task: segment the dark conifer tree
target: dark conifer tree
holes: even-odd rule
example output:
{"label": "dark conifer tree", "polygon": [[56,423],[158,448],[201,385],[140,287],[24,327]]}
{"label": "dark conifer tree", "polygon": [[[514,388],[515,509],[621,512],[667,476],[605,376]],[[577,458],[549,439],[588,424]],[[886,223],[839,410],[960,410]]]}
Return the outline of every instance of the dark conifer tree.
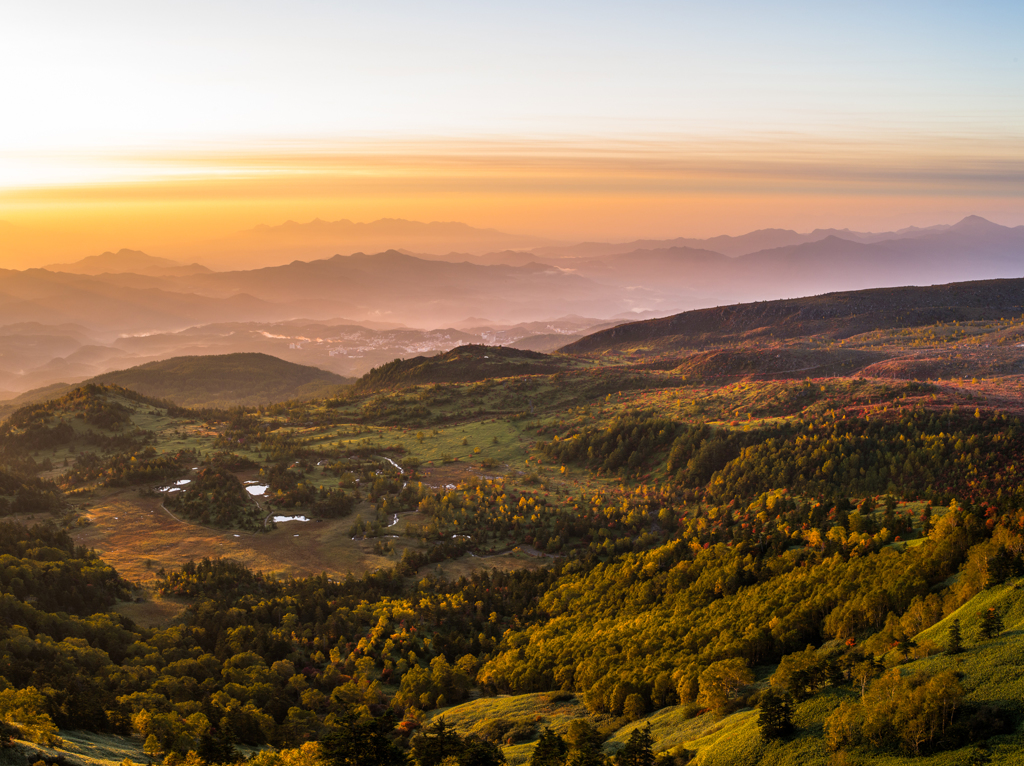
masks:
{"label": "dark conifer tree", "polygon": [[959,620],[957,618],[950,626],[948,633],[947,646],[947,653],[952,654],[958,654],[963,652],[963,646]]}
{"label": "dark conifer tree", "polygon": [[923,537],[929,535],[932,530],[932,511],[930,502],[923,510],[921,514],[921,531]]}
{"label": "dark conifer tree", "polygon": [[568,748],[564,740],[547,726],[542,733],[532,755],[530,766],[562,766],[565,762],[566,755]]}
{"label": "dark conifer tree", "polygon": [[1020,560],[1013,556],[1004,546],[1000,546],[995,555],[988,561],[988,576],[985,587],[990,588],[1004,582],[1011,577],[1020,574]]}
{"label": "dark conifer tree", "polygon": [[395,745],[390,736],[395,724],[394,714],[390,711],[379,717],[368,720],[360,720],[350,710],[338,719],[338,725],[322,738],[321,747],[325,761],[332,766],[360,766],[371,763],[375,766],[398,766],[407,762],[404,753]]}
{"label": "dark conifer tree", "polygon": [[788,698],[771,690],[762,693],[760,701],[760,709],[758,724],[763,739],[767,740],[780,738],[788,735],[793,729],[790,704]]}
{"label": "dark conifer tree", "polygon": [[502,766],[506,763],[504,756],[499,746],[493,743],[470,734],[463,740],[461,751],[458,757],[459,766]]}
{"label": "dark conifer tree", "polygon": [[987,640],[997,636],[1003,631],[1003,624],[1001,615],[997,609],[993,607],[980,614],[982,619],[979,628],[979,636],[980,640]]}
{"label": "dark conifer tree", "polygon": [[458,757],[462,749],[463,742],[457,733],[447,725],[443,717],[437,720],[425,731],[413,740],[411,749],[414,760],[418,766],[437,766],[450,756]]}
{"label": "dark conifer tree", "polygon": [[653,738],[649,724],[642,729],[638,727],[632,732],[626,745],[618,754],[615,762],[617,766],[653,766],[655,758],[653,752]]}

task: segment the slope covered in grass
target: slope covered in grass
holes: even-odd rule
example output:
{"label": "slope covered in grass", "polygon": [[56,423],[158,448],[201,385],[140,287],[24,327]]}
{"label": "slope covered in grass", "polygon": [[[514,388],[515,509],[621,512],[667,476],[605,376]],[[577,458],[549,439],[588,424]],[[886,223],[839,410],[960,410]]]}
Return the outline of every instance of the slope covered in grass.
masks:
{"label": "slope covered in grass", "polygon": [[538,352],[499,346],[474,345],[459,346],[448,352],[431,357],[420,356],[405,360],[399,359],[371,370],[355,384],[352,391],[360,393],[398,388],[427,383],[444,383],[467,382],[523,375],[552,374],[577,365],[569,360],[550,356]]}
{"label": "slope covered in grass", "polygon": [[189,407],[247,406],[328,395],[347,383],[348,379],[314,367],[299,365],[262,353],[239,353],[223,355],[177,357],[99,376],[88,382],[103,384],[113,384]]}
{"label": "slope covered in grass", "polygon": [[[1024,763],[1024,734],[1021,730],[1021,715],[1024,711],[1024,667],[1019,660],[1024,654],[1024,581],[1017,580],[984,590],[940,622],[913,637],[918,646],[930,641],[945,647],[952,622],[958,619],[966,648],[962,654],[939,653],[897,666],[902,676],[954,671],[965,689],[965,703],[971,709],[995,708],[1008,716],[1010,730],[955,749],[912,757],[903,754],[856,747],[835,753],[829,751],[824,740],[824,721],[845,700],[858,701],[859,691],[849,686],[831,687],[794,708],[795,733],[790,738],[771,743],[762,741],[756,725],[757,710],[743,710],[721,720],[719,724],[695,735],[691,733],[699,717],[681,726],[666,726],[661,722],[673,719],[670,707],[616,733],[611,742],[625,742],[632,728],[651,722],[657,752],[683,747],[697,751],[693,763],[709,764],[796,766],[842,762],[892,766],[909,763],[936,766],[975,763]],[[1003,615],[1004,631],[996,637],[984,641],[978,637],[982,613],[994,607]],[[885,659],[895,662],[894,651]]]}
{"label": "slope covered in grass", "polygon": [[594,333],[562,348],[563,352],[571,354],[592,354],[644,344],[665,344],[669,346],[712,345],[757,336],[788,338],[823,335],[836,340],[880,329],[925,326],[941,322],[997,319],[1019,315],[1024,307],[1024,279],[1002,279],[920,287],[883,288],[833,293],[801,298],[757,302],[689,311],[672,316],[621,325]]}
{"label": "slope covered in grass", "polygon": [[507,762],[512,766],[528,763],[540,733],[547,727],[564,737],[571,721],[587,717],[587,710],[573,695],[544,693],[480,698],[449,708],[438,710],[430,718],[442,718],[462,736],[473,735],[487,738],[501,731],[499,739],[506,744],[503,749]]}

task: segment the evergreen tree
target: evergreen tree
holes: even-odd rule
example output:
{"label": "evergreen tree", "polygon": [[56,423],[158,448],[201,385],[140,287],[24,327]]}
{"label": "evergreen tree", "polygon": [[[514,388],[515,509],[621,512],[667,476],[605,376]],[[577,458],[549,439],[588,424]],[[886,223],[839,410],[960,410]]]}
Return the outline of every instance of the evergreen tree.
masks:
{"label": "evergreen tree", "polygon": [[1020,560],[1007,550],[1005,546],[1000,545],[995,555],[991,557],[988,563],[988,576],[985,587],[990,588],[1003,582],[1012,577],[1020,574]]}
{"label": "evergreen tree", "polygon": [[389,736],[394,728],[395,720],[394,714],[390,711],[379,717],[367,720],[358,718],[350,711],[339,717],[338,724],[321,739],[321,747],[325,761],[332,766],[360,766],[364,764],[374,764],[374,766],[398,766],[406,762],[404,754],[394,743]]}
{"label": "evergreen tree", "polygon": [[921,532],[922,536],[928,536],[932,530],[933,527],[932,522],[932,511],[930,502],[922,511],[921,516]]}
{"label": "evergreen tree", "polygon": [[607,762],[601,748],[602,738],[595,728],[586,720],[576,719],[570,725],[567,732],[567,740],[570,745],[566,760],[566,766],[600,766]]}
{"label": "evergreen tree", "polygon": [[198,751],[199,756],[207,763],[232,763],[240,760],[239,754],[232,744],[226,741],[213,730],[203,733],[200,739]]}
{"label": "evergreen tree", "polygon": [[981,614],[982,621],[979,627],[979,640],[987,640],[996,637],[1003,629],[1003,624],[1001,615],[997,609],[993,607],[987,610]]}
{"label": "evergreen tree", "polygon": [[790,705],[787,696],[768,690],[762,694],[759,707],[760,711],[758,719],[758,724],[763,739],[769,740],[783,737],[789,734],[793,728]]}
{"label": "evergreen tree", "polygon": [[959,619],[955,619],[951,625],[948,632],[947,649],[947,653],[952,654],[958,654],[963,652],[963,646],[961,633]]}
{"label": "evergreen tree", "polygon": [[461,751],[458,756],[459,766],[501,766],[506,763],[501,749],[498,745],[470,734],[463,740]]}
{"label": "evergreen tree", "polygon": [[568,748],[564,740],[547,726],[542,733],[532,755],[530,766],[562,766],[565,762],[566,755]]}
{"label": "evergreen tree", "polygon": [[896,638],[895,646],[905,660],[908,658],[912,650],[918,646],[911,636],[902,635]]}
{"label": "evergreen tree", "polygon": [[653,745],[654,741],[649,724],[642,729],[637,728],[632,732],[627,743],[616,757],[616,766],[653,766],[654,762]]}
{"label": "evergreen tree", "polygon": [[419,766],[437,766],[450,756],[458,757],[462,750],[463,741],[456,732],[448,726],[443,717],[438,719],[425,731],[413,740],[411,749],[414,761]]}

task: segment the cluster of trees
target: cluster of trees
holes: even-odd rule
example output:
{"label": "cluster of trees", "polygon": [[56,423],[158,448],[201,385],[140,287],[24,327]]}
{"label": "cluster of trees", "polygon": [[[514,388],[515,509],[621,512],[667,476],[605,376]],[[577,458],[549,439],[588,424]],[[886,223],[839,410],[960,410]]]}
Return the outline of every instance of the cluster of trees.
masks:
{"label": "cluster of trees", "polygon": [[299,470],[289,469],[287,462],[261,468],[259,474],[261,480],[267,482],[268,489],[265,495],[268,501],[279,507],[292,509],[302,507],[321,518],[340,518],[348,515],[353,511],[358,498],[356,494],[349,494],[341,489],[333,489],[315,485],[306,477],[311,468],[300,466]]}
{"label": "cluster of trees", "polygon": [[436,564],[449,559],[456,559],[462,556],[470,550],[472,544],[467,538],[444,540],[425,549],[406,548],[395,568],[398,573],[404,576],[412,576],[416,574],[425,566],[432,563]]}
{"label": "cluster of trees", "polygon": [[558,583],[540,601],[547,619],[507,635],[496,656],[483,666],[477,681],[494,691],[521,692],[560,688],[577,691],[592,711],[621,715],[627,697],[638,693],[648,709],[697,699],[702,673],[716,662],[738,660],[749,666],[774,661],[807,645],[833,638],[847,639],[876,634],[876,648],[927,627],[977,592],[976,577],[969,572],[957,589],[933,593],[967,558],[973,545],[991,545],[983,514],[959,509],[948,512],[932,534],[930,544],[900,552],[894,549],[838,552],[826,555],[810,544],[770,555],[744,543],[704,547],[693,541],[678,540],[647,552],[628,554],[613,563],[584,567],[566,566]]}
{"label": "cluster of trees", "polygon": [[[987,525],[984,510],[954,507],[935,525],[928,544],[907,550],[824,552],[807,542],[781,554],[741,543],[708,545],[684,538],[607,564],[582,554],[538,572],[481,575],[451,583],[429,579],[410,586],[399,571],[378,572],[362,580],[333,583],[322,577],[279,582],[225,561],[204,561],[161,575],[162,591],[193,600],[181,625],[145,633],[119,619],[95,613],[80,619],[63,599],[73,598],[79,610],[105,609],[123,584],[93,556],[91,566],[65,567],[67,560],[86,555],[62,539],[5,530],[4,538],[23,539],[8,555],[18,558],[4,567],[3,625],[11,625],[0,642],[0,669],[13,688],[40,695],[54,725],[140,733],[155,753],[225,754],[235,743],[293,746],[327,734],[342,716],[353,714],[372,721],[391,706],[414,721],[418,711],[460,700],[475,683],[487,690],[527,691],[560,688],[579,693],[591,710],[633,719],[663,705],[689,701],[723,712],[747,699],[751,666],[782,658],[771,687],[798,699],[834,683],[868,684],[877,673],[869,658],[937,619],[989,582],[988,563],[1008,558],[1014,567],[1023,546],[1016,518]],[[831,638],[858,638],[857,648],[824,655],[799,648]],[[845,725],[842,742],[892,743],[890,735]],[[939,725],[939,739],[922,739],[916,747],[933,748],[948,740],[949,722],[926,717],[930,731]],[[778,524],[799,510],[779,495],[770,510]],[[958,590],[931,592],[963,563]],[[82,600],[90,582],[102,584],[103,601]],[[23,575],[46,562],[46,577]],[[866,707],[849,720],[870,719]]]}
{"label": "cluster of trees", "polygon": [[739,431],[675,423],[649,412],[634,412],[618,417],[606,427],[570,428],[539,447],[544,454],[561,462],[576,462],[605,472],[624,471],[631,475],[661,454],[668,476],[707,502],[745,501],[762,493],[784,487],[794,493],[810,497],[871,496],[897,491],[906,496],[929,497],[945,505],[954,496],[962,502],[985,502],[1006,510],[1024,505],[1024,477],[1017,472],[1017,457],[1024,452],[1024,432],[1017,421],[1002,416],[951,410],[939,415],[919,408],[888,411],[887,417],[849,418],[834,409],[795,424]]}
{"label": "cluster of trees", "polygon": [[192,473],[192,480],[183,491],[167,495],[164,503],[173,511],[203,524],[254,530],[264,530],[262,517],[258,507],[237,477],[226,469],[211,466]]}
{"label": "cluster of trees", "polygon": [[259,467],[258,463],[246,457],[227,451],[218,451],[208,458],[208,462],[214,466],[232,472],[240,472],[248,470],[254,470]]}
{"label": "cluster of trees", "polygon": [[117,431],[131,424],[132,409],[119,399],[159,406],[165,404],[119,387],[87,384],[63,395],[43,403],[26,406],[13,413],[4,424],[4,434],[14,434],[21,430],[31,430],[36,427],[45,426],[50,422],[55,413],[71,414],[89,424],[111,431]]}
{"label": "cluster of trees", "polygon": [[285,508],[291,508],[301,505],[308,505],[315,501],[317,488],[307,482],[304,472],[290,470],[287,463],[282,462],[275,465],[268,466],[260,469],[260,479],[266,482],[269,488],[267,496],[271,498],[276,505]]}
{"label": "cluster of trees", "polygon": [[92,452],[83,452],[78,455],[72,468],[65,472],[61,478],[63,486],[69,488],[97,480],[105,486],[120,487],[141,484],[152,485],[184,476],[190,466],[198,462],[199,457],[194,450],[179,450],[173,453],[159,453],[150,445],[140,450],[115,453],[104,458]]}
{"label": "cluster of trees", "polygon": [[541,448],[545,454],[561,463],[579,463],[603,473],[634,473],[656,453],[663,450],[672,443],[680,426],[671,420],[648,412],[633,412],[622,415],[603,428],[589,428],[561,439],[557,435],[553,441],[544,443]]}
{"label": "cluster of trees", "polygon": [[51,512],[59,510],[64,504],[63,496],[59,488],[52,482],[35,477],[31,477],[0,470],[0,517],[31,512]]}
{"label": "cluster of trees", "polygon": [[[131,418],[133,409],[122,401],[120,394],[130,393],[89,384],[54,400],[24,407],[16,411],[0,425],[0,462],[15,465],[26,464],[27,454],[40,450],[51,450],[80,441],[102,447],[110,447],[106,442],[140,444],[152,435],[145,432],[136,433]],[[91,428],[77,430],[66,418],[76,419],[107,432],[103,434]],[[127,429],[131,429],[130,433],[122,433]]]}
{"label": "cluster of trees", "polygon": [[825,741],[832,751],[863,744],[879,750],[899,750],[915,755],[935,750],[951,749],[1004,732],[1009,722],[1005,711],[965,704],[965,690],[953,671],[902,675],[899,668],[894,668],[872,682],[859,701],[844,701],[825,720]]}
{"label": "cluster of trees", "polygon": [[62,612],[84,616],[104,611],[114,604],[116,598],[127,598],[127,583],[92,551],[75,545],[68,534],[51,523],[30,526],[0,521],[0,592],[22,602],[30,601],[44,612]]}

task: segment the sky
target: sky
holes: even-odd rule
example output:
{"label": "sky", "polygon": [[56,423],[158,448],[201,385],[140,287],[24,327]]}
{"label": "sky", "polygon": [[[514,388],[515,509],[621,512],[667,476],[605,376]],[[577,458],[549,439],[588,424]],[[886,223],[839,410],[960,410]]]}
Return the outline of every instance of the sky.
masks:
{"label": "sky", "polygon": [[1024,224],[1024,4],[1017,2],[760,3],[630,2],[185,2],[3,2],[0,49],[0,266],[20,267],[127,246],[173,257],[242,229],[289,220],[402,218],[451,221],[568,241],[735,234],[763,227],[879,230],[953,222],[974,213],[1008,225]]}

